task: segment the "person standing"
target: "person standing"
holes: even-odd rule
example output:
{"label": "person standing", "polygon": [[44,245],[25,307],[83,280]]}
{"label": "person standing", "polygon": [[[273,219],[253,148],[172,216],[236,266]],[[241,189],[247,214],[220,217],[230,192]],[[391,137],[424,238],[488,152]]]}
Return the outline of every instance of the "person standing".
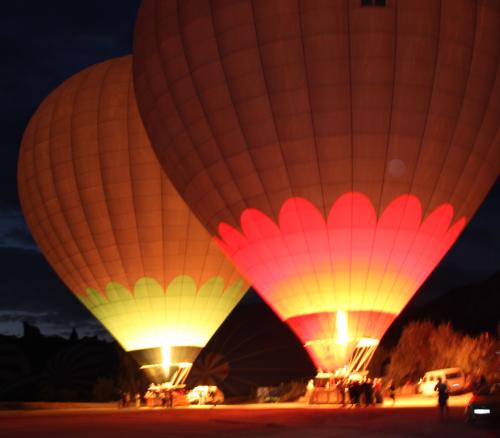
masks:
{"label": "person standing", "polygon": [[167,390],[165,394],[165,401],[166,407],[171,408],[173,408],[173,390]]}
{"label": "person standing", "polygon": [[126,405],[126,391],[122,390],[120,392],[120,397],[121,401],[120,406],[122,408],[128,407]]}
{"label": "person standing", "polygon": [[343,407],[345,404],[345,387],[344,382],[340,379],[337,383],[336,390],[337,388],[337,403],[341,403]]}
{"label": "person standing", "polygon": [[374,393],[375,403],[379,404],[383,403],[382,388],[381,378],[376,378],[375,380],[374,378],[373,389]]}
{"label": "person standing", "polygon": [[368,407],[372,405],[373,403],[373,388],[371,379],[366,379],[363,385],[363,389],[365,400],[365,406]]}
{"label": "person standing", "polygon": [[355,392],[356,390],[354,386],[354,382],[350,381],[348,383],[348,387],[349,401],[351,405],[351,407],[354,407],[356,402],[355,397]]}
{"label": "person standing", "polygon": [[395,405],[396,398],[395,389],[396,389],[394,384],[391,380],[391,383],[389,389],[389,395],[393,402],[392,404]]}
{"label": "person standing", "polygon": [[361,385],[359,381],[355,380],[352,384],[352,402],[356,407],[360,407],[361,405],[360,401],[361,397],[362,390]]}
{"label": "person standing", "polygon": [[163,408],[167,407],[167,400],[166,391],[163,389],[161,389],[159,395],[161,402],[161,407]]}
{"label": "person standing", "polygon": [[448,403],[449,393],[447,385],[445,381],[443,381],[441,377],[438,377],[438,382],[434,389],[438,394],[438,403],[440,414],[440,418],[443,419],[445,415],[449,418],[449,408]]}

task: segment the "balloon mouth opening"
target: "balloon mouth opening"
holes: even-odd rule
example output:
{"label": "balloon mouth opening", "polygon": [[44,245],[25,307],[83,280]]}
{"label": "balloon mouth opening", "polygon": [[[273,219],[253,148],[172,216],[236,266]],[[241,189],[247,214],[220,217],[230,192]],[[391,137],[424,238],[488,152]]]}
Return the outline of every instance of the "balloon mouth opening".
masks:
{"label": "balloon mouth opening", "polygon": [[380,340],[375,338],[361,338],[358,342],[356,346],[356,348],[373,347],[378,346],[378,345],[380,342]]}
{"label": "balloon mouth opening", "polygon": [[196,358],[201,351],[201,347],[191,346],[170,346],[167,344],[159,347],[130,351],[130,353],[139,365],[141,370],[143,370],[151,382],[157,384],[168,384],[171,386],[179,387],[183,386],[188,375]]}
{"label": "balloon mouth opening", "polygon": [[[303,346],[326,345],[330,344],[344,345],[349,343],[349,339],[344,340],[326,339],[314,339],[306,342]],[[379,339],[373,338],[369,338],[365,337],[357,340],[357,343],[355,344],[355,348],[360,348],[373,346],[377,346],[380,342]]]}
{"label": "balloon mouth opening", "polygon": [[305,347],[314,346],[325,346],[325,347],[329,345],[346,345],[349,343],[349,339],[331,339],[325,338],[327,339],[315,339],[308,341],[304,344]]}
{"label": "balloon mouth opening", "polygon": [[314,339],[307,342],[304,345],[309,352],[314,362],[315,358],[319,366],[318,369],[322,371],[335,372],[344,375],[348,375],[366,370],[380,342],[377,338],[363,337],[353,340],[336,340],[332,338],[318,339]]}

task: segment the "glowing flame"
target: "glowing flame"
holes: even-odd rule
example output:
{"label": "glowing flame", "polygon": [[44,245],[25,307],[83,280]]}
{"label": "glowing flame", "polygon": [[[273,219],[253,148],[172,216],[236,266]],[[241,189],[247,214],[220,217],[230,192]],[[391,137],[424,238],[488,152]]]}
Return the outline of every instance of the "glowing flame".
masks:
{"label": "glowing flame", "polygon": [[337,339],[336,343],[345,345],[349,341],[348,334],[348,327],[347,314],[344,310],[339,310],[336,315],[336,323]]}

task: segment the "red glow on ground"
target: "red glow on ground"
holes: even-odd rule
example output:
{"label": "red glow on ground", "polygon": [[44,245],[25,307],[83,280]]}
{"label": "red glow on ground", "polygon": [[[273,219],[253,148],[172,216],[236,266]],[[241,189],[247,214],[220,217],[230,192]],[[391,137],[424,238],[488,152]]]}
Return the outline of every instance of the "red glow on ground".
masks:
{"label": "red glow on ground", "polygon": [[[260,294],[283,320],[299,316],[344,310],[349,318],[356,312],[363,312],[364,316],[349,324],[349,341],[355,341],[361,335],[379,339],[395,317],[403,308],[452,245],[465,225],[465,217],[452,224],[453,208],[450,204],[443,204],[430,213],[423,221],[420,201],[414,195],[402,195],[393,200],[378,218],[370,200],[363,194],[349,192],[338,198],[331,208],[326,221],[317,207],[306,199],[293,197],[287,200],[280,210],[278,225],[271,219],[256,209],[246,209],[241,216],[241,233],[223,222],[219,226],[220,239],[215,240]],[[322,318],[320,324],[289,324],[304,343],[327,336],[333,340],[335,322]],[[325,367],[320,358],[312,357],[318,367]],[[387,314],[393,316],[389,322]]]}

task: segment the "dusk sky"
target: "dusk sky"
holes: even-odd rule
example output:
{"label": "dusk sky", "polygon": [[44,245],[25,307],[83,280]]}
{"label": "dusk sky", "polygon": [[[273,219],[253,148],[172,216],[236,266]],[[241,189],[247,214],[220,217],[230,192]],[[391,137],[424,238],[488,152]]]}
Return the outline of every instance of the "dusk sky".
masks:
{"label": "dusk sky", "polygon": [[[69,335],[73,326],[82,334],[105,334],[104,329],[72,295],[48,265],[34,243],[24,221],[17,196],[16,177],[17,158],[22,135],[28,120],[45,96],[67,78],[86,67],[113,57],[125,55],[131,52],[133,28],[139,1],[134,0],[38,1],[19,0],[5,3],[0,18],[0,38],[3,56],[1,75],[2,101],[1,113],[3,138],[2,143],[0,217],[0,255],[1,259],[0,302],[0,334],[21,334],[23,320],[39,326],[44,334]],[[427,300],[454,287],[485,279],[500,269],[500,185],[497,181],[484,203],[455,245],[417,295],[417,301]]]}

